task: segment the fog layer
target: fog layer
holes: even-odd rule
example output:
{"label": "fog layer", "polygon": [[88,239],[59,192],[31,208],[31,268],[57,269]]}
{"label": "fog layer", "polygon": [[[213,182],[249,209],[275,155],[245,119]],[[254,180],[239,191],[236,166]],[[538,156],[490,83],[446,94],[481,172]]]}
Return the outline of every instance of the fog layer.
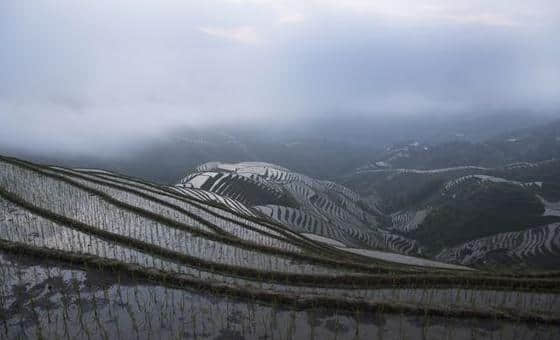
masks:
{"label": "fog layer", "polygon": [[454,2],[444,1],[327,1],[220,0],[192,1],[32,1],[6,0],[0,3],[0,146],[4,148],[85,153],[120,151],[143,138],[161,136],[177,126],[204,127],[233,124],[266,128],[275,125],[292,126],[323,119],[339,119],[347,115],[381,120],[385,117],[420,115],[466,115],[500,111],[522,111],[555,112],[560,106],[560,7],[557,1],[533,1],[511,0]]}

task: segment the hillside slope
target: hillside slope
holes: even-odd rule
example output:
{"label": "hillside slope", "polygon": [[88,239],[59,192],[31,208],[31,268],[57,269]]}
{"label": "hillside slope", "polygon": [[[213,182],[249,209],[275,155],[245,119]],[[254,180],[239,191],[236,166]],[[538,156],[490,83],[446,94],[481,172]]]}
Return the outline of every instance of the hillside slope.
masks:
{"label": "hillside slope", "polygon": [[287,226],[294,232],[311,234],[336,240],[348,246],[387,250],[408,254],[421,253],[414,241],[393,233],[383,228],[386,218],[375,206],[361,199],[357,193],[333,182],[317,180],[273,164],[257,162],[250,162],[233,164],[212,162],[203,164],[189,173],[176,187],[180,189],[196,188],[206,190],[239,201],[257,211],[261,214]]}
{"label": "hillside slope", "polygon": [[[517,243],[502,242],[502,234],[521,240],[532,237],[532,229],[547,230],[560,221],[554,207],[560,199],[560,161],[552,159],[534,163],[520,162],[497,167],[487,167],[468,165],[431,169],[399,168],[360,169],[342,180],[343,184],[355,190],[365,199],[376,202],[380,210],[391,217],[391,230],[416,241],[425,251],[426,255],[457,263],[467,263],[478,266],[499,265],[509,266],[557,268],[559,264],[556,249],[560,246],[553,230],[546,237],[547,245],[533,243],[523,246],[529,250],[519,252]],[[509,255],[497,256],[500,251]],[[451,250],[464,249],[459,252]]]}
{"label": "hillside slope", "polygon": [[[495,168],[464,166],[428,170],[414,169],[384,169],[360,171],[344,180],[347,187],[327,181],[320,181],[273,164],[259,162],[231,163],[210,162],[193,169],[174,189],[187,194],[189,190],[202,189],[221,197],[236,200],[259,215],[270,218],[296,232],[326,243],[370,250],[385,250],[402,254],[417,254],[460,264],[465,263],[463,258],[437,255],[464,244],[503,233],[522,233],[531,228],[546,226],[560,221],[560,217],[547,212],[557,199],[560,185],[560,161],[551,160],[538,163],[517,163]],[[550,244],[540,250],[553,259],[546,261],[534,251],[527,251],[503,261],[503,265],[516,267],[531,266],[552,269],[557,268],[555,249],[560,245],[553,236]],[[496,263],[491,253],[483,251],[480,259],[469,263],[481,267]],[[506,251],[516,251],[507,247]]]}

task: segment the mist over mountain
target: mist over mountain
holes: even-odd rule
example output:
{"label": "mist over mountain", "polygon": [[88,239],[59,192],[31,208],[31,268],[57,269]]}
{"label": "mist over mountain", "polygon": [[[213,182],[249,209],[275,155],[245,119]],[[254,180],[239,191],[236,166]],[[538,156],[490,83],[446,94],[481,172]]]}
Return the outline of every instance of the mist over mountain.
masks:
{"label": "mist over mountain", "polygon": [[247,125],[220,125],[204,128],[177,127],[157,136],[138,138],[132,143],[109,146],[103,151],[91,152],[100,146],[94,144],[80,151],[66,152],[62,149],[32,150],[25,148],[8,148],[3,152],[45,163],[55,163],[75,167],[103,168],[163,183],[173,183],[188,169],[203,163],[217,160],[227,162],[258,161],[272,162],[311,176],[326,179],[343,175],[382,155],[386,147],[401,143],[443,144],[447,142],[478,143],[494,136],[513,131],[529,126],[551,122],[558,116],[552,113],[509,112],[496,114],[477,114],[465,116],[428,115],[408,117],[387,117],[371,118],[342,114],[336,118],[316,120],[302,120],[296,124]]}

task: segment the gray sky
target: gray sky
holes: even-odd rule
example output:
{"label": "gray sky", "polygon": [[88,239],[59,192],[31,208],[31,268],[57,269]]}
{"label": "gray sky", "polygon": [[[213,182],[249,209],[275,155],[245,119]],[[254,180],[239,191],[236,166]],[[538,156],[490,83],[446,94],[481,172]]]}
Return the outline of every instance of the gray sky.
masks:
{"label": "gray sky", "polygon": [[560,108],[560,2],[556,0],[471,0],[467,1],[341,0],[219,0],[187,1],[173,0],[145,1],[139,0],[49,1],[2,0],[0,6],[0,147],[54,148],[65,151],[89,150],[93,142],[98,149],[147,136],[156,136],[171,127],[180,125],[203,126],[220,122],[292,122],[333,112],[349,112],[373,116],[439,113],[457,114],[474,111],[519,109],[552,110]]}

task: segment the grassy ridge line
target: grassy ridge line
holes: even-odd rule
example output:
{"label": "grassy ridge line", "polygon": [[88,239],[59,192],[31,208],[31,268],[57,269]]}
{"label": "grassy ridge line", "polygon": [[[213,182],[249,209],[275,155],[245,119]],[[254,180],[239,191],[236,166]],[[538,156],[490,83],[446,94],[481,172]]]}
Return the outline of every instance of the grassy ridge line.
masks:
{"label": "grassy ridge line", "polygon": [[[124,209],[143,217],[166,225],[170,227],[185,231],[197,236],[205,238],[214,241],[236,246],[244,249],[251,250],[304,262],[317,265],[328,266],[334,268],[345,268],[367,273],[392,272],[407,272],[404,270],[399,270],[393,267],[384,268],[380,266],[367,266],[362,264],[322,258],[308,254],[299,254],[275,248],[272,248],[256,243],[238,239],[234,239],[203,231],[140,208],[122,202],[110,196],[103,192],[86,186],[71,180],[61,175],[50,173],[20,161],[9,159],[5,161],[16,166],[22,167],[47,177],[54,178],[97,196],[106,202],[117,207]],[[0,156],[0,159],[5,159],[5,157]]]}
{"label": "grassy ridge line", "polygon": [[141,241],[131,239],[125,236],[98,229],[38,207],[20,199],[15,195],[0,189],[0,195],[11,202],[24,208],[35,214],[79,231],[92,234],[109,241],[118,242],[128,247],[133,247],[142,251],[161,256],[171,260],[178,261],[186,265],[223,275],[224,273],[259,281],[323,288],[346,288],[350,289],[369,288],[389,288],[393,287],[406,288],[433,288],[438,287],[477,288],[497,290],[539,292],[560,292],[560,282],[556,280],[545,280],[511,279],[495,277],[463,277],[439,275],[427,273],[423,275],[374,275],[362,276],[342,275],[338,276],[330,275],[311,275],[264,271],[236,266],[215,263],[170,250]]}
{"label": "grassy ridge line", "polygon": [[416,315],[435,316],[454,318],[468,318],[506,320],[521,322],[552,324],[560,324],[560,318],[520,312],[514,310],[507,312],[494,310],[490,311],[485,311],[470,309],[426,307],[399,304],[381,303],[373,303],[359,299],[339,298],[323,296],[308,297],[295,294],[279,293],[257,289],[245,289],[228,285],[208,282],[176,273],[171,273],[138,265],[124,263],[114,260],[105,259],[90,255],[78,254],[57,250],[51,250],[19,243],[14,243],[0,240],[0,250],[16,255],[30,256],[42,259],[52,259],[61,262],[101,271],[106,271],[119,274],[124,273],[138,279],[144,280],[172,288],[187,289],[188,288],[219,295],[246,299],[266,304],[283,305],[298,309],[321,308],[334,308],[341,311],[358,312],[397,313]]}

